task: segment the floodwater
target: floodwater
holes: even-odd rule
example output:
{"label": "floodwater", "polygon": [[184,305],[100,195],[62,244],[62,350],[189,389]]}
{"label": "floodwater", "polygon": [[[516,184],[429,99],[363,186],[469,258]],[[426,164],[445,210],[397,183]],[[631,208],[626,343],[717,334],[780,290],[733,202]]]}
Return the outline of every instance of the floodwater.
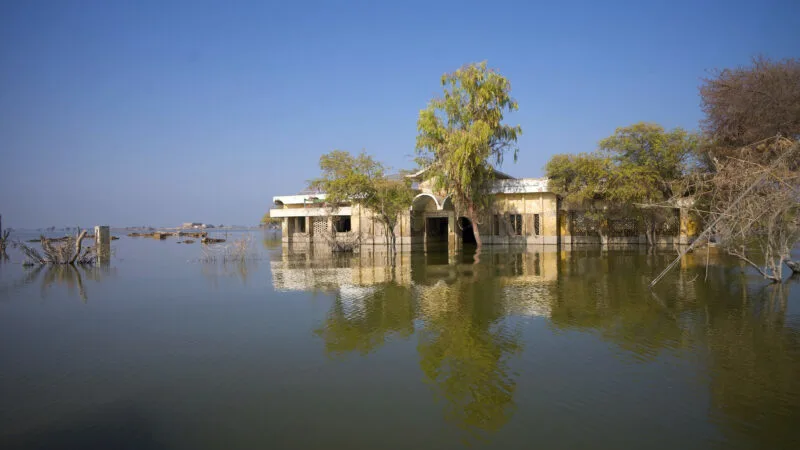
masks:
{"label": "floodwater", "polygon": [[202,245],[123,237],[115,243],[111,264],[92,268],[24,268],[19,253],[0,265],[0,448],[218,449],[223,448],[306,449],[452,449],[456,448],[673,449],[800,449],[800,280],[789,280],[782,286],[769,286],[732,261],[713,257],[707,272],[704,255],[690,255],[651,292],[646,285],[675,255],[674,251],[648,254],[644,249],[558,252],[552,247],[530,248],[525,252],[487,247],[476,266],[470,254],[400,254],[392,267],[383,254],[333,256],[323,251],[283,251],[280,245],[255,232],[228,236],[251,236],[251,250],[247,262],[225,262],[218,248],[215,261],[204,263]]}

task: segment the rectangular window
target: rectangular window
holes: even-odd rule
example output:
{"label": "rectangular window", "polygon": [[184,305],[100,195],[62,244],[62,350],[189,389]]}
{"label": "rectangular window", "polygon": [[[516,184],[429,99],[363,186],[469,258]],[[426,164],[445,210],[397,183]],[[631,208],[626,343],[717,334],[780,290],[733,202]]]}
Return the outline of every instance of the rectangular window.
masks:
{"label": "rectangular window", "polygon": [[335,231],[340,233],[347,232],[351,232],[351,216],[336,216],[334,219],[334,227]]}
{"label": "rectangular window", "polygon": [[500,215],[496,214],[493,217],[493,233],[496,237],[500,235]]}
{"label": "rectangular window", "polygon": [[511,227],[515,235],[522,235],[522,229],[523,231],[522,222],[522,215],[518,214],[510,214]]}
{"label": "rectangular window", "polygon": [[305,217],[297,217],[296,220],[296,226],[295,228],[297,233],[306,233],[306,222]]}
{"label": "rectangular window", "polygon": [[538,236],[539,235],[541,234],[540,225],[540,215],[535,213],[533,218],[534,224],[534,235]]}

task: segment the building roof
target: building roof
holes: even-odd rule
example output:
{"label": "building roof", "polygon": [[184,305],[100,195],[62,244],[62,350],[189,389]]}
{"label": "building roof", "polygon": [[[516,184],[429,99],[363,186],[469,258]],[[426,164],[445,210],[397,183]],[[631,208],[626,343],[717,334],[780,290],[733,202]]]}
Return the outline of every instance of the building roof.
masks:
{"label": "building roof", "polygon": [[273,203],[278,204],[313,204],[325,199],[327,194],[321,193],[317,193],[313,194],[309,193],[310,194],[303,194],[280,196],[273,196]]}
{"label": "building roof", "polygon": [[[428,167],[418,170],[418,171],[405,176],[413,179],[420,179],[423,173],[424,173],[430,168]],[[496,179],[514,179],[516,178],[499,170],[494,169]]]}

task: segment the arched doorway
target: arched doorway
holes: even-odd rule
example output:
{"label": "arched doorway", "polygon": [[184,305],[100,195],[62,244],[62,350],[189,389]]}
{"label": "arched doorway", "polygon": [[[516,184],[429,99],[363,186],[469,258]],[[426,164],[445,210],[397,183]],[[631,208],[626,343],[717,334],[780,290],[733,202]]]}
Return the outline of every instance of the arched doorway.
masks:
{"label": "arched doorway", "polygon": [[462,244],[475,245],[477,244],[472,225],[472,223],[469,218],[464,217],[460,217],[458,220],[458,225],[460,232],[461,230]]}

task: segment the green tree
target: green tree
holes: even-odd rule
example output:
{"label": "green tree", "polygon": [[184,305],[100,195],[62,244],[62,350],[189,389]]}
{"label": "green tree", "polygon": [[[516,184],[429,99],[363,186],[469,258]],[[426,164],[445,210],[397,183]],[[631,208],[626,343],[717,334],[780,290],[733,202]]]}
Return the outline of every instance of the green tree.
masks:
{"label": "green tree", "polygon": [[346,203],[358,205],[373,212],[377,220],[383,224],[389,238],[391,253],[396,252],[396,238],[395,229],[401,213],[407,210],[413,199],[414,194],[409,180],[404,177],[396,179],[387,176],[385,167],[364,152],[355,157],[346,151],[335,150],[320,157],[321,177],[311,180],[309,187],[326,193],[326,203],[334,207]]}
{"label": "green tree", "polygon": [[428,169],[434,180],[434,188],[441,192],[451,195],[455,205],[471,220],[477,245],[480,250],[479,216],[491,203],[490,189],[494,178],[495,166],[501,166],[505,155],[510,150],[516,162],[518,150],[517,138],[521,133],[521,127],[503,124],[504,112],[518,110],[518,104],[510,95],[511,86],[509,81],[495,70],[487,69],[486,62],[464,66],[452,73],[444,74],[441,81],[444,91],[444,97],[434,99],[420,112],[417,124],[418,134],[416,145],[418,164]]}
{"label": "green tree", "polygon": [[686,173],[698,144],[698,137],[679,128],[667,132],[658,124],[638,123],[630,126],[618,128],[613,135],[599,142],[599,151],[574,155],[556,155],[545,165],[551,188],[570,206],[585,211],[590,218],[599,222],[597,230],[603,239],[608,235],[608,220],[621,215],[636,216],[643,219],[648,243],[654,244],[657,226],[671,218],[661,206],[680,192],[677,186]]}
{"label": "green tree", "polygon": [[613,162],[605,155],[595,152],[574,155],[570,154],[562,154],[554,155],[547,164],[545,168],[551,190],[560,196],[565,205],[572,209],[582,210],[587,218],[597,223],[595,230],[603,240],[607,237],[607,219],[623,211],[627,205],[610,202],[610,195],[608,186],[613,172]]}
{"label": "green tree", "polygon": [[648,244],[654,245],[657,226],[674,217],[667,214],[670,210],[656,205],[669,201],[677,194],[681,194],[680,189],[681,182],[688,171],[699,142],[699,137],[680,128],[676,128],[667,132],[661,125],[649,123],[638,123],[633,125],[616,129],[614,135],[600,141],[599,146],[602,151],[607,152],[614,163],[613,181],[610,192],[610,201],[652,206],[638,211],[644,222]]}
{"label": "green tree", "polygon": [[271,217],[269,212],[266,212],[262,217],[260,221],[260,226],[265,227],[274,224],[280,224],[281,220],[281,219],[277,218],[273,218]]}

